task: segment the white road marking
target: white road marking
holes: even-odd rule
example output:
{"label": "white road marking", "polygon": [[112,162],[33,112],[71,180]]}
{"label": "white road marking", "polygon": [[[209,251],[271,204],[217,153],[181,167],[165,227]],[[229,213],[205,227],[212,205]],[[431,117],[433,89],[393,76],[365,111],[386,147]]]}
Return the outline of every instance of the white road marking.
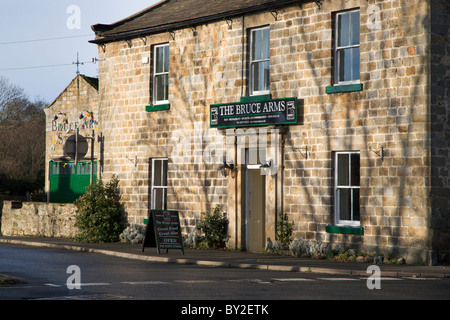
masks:
{"label": "white road marking", "polygon": [[[383,281],[392,281],[403,280],[405,279],[399,278],[384,277],[380,277],[380,280]],[[359,279],[367,281],[370,278],[366,278],[362,277]]]}
{"label": "white road marking", "polygon": [[335,281],[359,281],[359,279],[353,278],[317,278],[318,280]]}
{"label": "white road marking", "polygon": [[299,278],[281,278],[283,279],[276,278],[278,279],[273,279],[274,281],[283,282],[295,282],[300,281],[298,282],[303,281],[315,281],[315,279]]}
{"label": "white road marking", "polygon": [[120,282],[124,284],[135,285],[156,285],[165,284],[169,284],[169,282],[159,281],[142,281],[138,282]]}
{"label": "white road marking", "polygon": [[191,284],[195,284],[200,283],[198,284],[205,283],[212,283],[217,281],[211,280],[176,280],[173,282],[182,283]]}

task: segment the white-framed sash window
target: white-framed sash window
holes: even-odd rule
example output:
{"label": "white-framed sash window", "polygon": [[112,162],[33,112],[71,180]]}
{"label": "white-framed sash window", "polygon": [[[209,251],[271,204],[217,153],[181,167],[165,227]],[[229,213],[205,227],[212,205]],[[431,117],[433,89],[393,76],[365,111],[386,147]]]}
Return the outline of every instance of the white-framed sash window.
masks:
{"label": "white-framed sash window", "polygon": [[334,187],[335,195],[335,221],[336,225],[360,226],[360,153],[356,151],[349,152],[335,152],[335,183]]}
{"label": "white-framed sash window", "polygon": [[151,210],[167,210],[167,181],[168,159],[166,158],[155,158],[150,160],[152,165],[151,170]]}
{"label": "white-framed sash window", "polygon": [[270,93],[270,26],[258,28],[250,30],[250,95],[261,95]]}
{"label": "white-framed sash window", "polygon": [[155,45],[153,49],[153,104],[168,104],[168,98],[169,66],[169,44],[162,44],[160,45]]}
{"label": "white-framed sash window", "polygon": [[335,61],[335,85],[360,83],[360,12],[359,9],[336,13],[334,61]]}

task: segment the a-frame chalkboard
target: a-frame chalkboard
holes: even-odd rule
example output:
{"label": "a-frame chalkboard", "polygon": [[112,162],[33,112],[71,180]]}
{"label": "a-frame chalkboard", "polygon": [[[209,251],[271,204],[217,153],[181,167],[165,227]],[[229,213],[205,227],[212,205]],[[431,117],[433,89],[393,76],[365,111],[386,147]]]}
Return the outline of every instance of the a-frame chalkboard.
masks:
{"label": "a-frame chalkboard", "polygon": [[145,236],[143,243],[142,250],[143,253],[145,247],[156,247],[159,255],[160,253],[160,249],[166,249],[166,254],[169,249],[177,249],[181,250],[184,256],[184,250],[183,245],[178,211],[156,210],[151,210]]}

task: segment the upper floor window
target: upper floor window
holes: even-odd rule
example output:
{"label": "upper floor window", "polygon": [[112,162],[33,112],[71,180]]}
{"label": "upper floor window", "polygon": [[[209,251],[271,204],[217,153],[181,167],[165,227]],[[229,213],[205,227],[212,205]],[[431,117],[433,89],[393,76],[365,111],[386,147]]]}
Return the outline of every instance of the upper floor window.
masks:
{"label": "upper floor window", "polygon": [[253,95],[266,94],[270,92],[270,27],[264,27],[262,28],[258,28],[251,30],[250,35],[250,94]]}
{"label": "upper floor window", "polygon": [[335,84],[344,84],[359,83],[360,79],[360,10],[352,10],[350,11],[341,12],[336,14],[335,52],[334,56],[335,64]]}
{"label": "upper floor window", "polygon": [[169,44],[164,44],[160,45],[154,46],[153,69],[153,103],[157,104],[160,103],[168,103],[168,91],[169,69]]}

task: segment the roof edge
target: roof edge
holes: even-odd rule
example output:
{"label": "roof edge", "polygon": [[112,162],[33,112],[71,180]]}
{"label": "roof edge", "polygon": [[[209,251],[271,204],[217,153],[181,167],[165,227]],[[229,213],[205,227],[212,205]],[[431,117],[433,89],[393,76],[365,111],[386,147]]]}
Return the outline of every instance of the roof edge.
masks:
{"label": "roof edge", "polygon": [[88,42],[98,44],[104,44],[112,42],[121,41],[149,35],[156,33],[171,31],[203,24],[207,22],[244,15],[273,8],[277,8],[294,4],[303,4],[309,2],[315,2],[315,0],[280,0],[272,2],[237,10],[233,10],[216,14],[188,20],[183,20],[178,22],[140,29],[115,34],[111,36],[101,36],[101,31],[107,31],[113,29],[114,27],[150,10],[166,2],[168,0],[164,0],[132,16],[110,25],[104,25],[98,24],[91,27],[96,34],[97,38]]}
{"label": "roof edge", "polygon": [[96,87],[91,81],[96,79],[99,80],[98,78],[92,77],[87,76],[82,74],[78,74],[75,78],[73,78],[70,82],[58,96],[48,105],[42,108],[44,109],[48,109],[52,107],[56,102],[67,90],[74,82],[77,78],[82,78],[87,84],[93,88],[98,92],[98,86]]}
{"label": "roof edge", "polygon": [[170,0],[162,0],[128,17],[118,21],[111,24],[96,24],[91,26],[91,28],[97,35],[97,32],[108,31],[115,27],[131,20],[163,4]]}

